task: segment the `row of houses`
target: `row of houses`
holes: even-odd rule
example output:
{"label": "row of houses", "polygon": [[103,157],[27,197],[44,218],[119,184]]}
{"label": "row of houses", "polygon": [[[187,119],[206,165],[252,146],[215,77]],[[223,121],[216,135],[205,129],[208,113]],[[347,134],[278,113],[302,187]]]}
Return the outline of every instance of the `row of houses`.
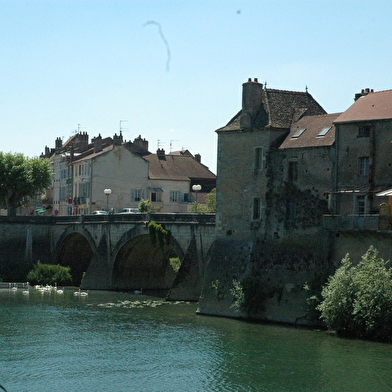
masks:
{"label": "row of houses", "polygon": [[156,211],[165,212],[188,212],[191,204],[195,202],[194,185],[200,185],[199,202],[203,202],[204,198],[216,185],[216,176],[202,162],[199,154],[193,155],[187,150],[165,153],[164,149],[158,149],[155,154],[149,151],[148,141],[140,136],[131,141],[125,142],[121,133],[112,137],[103,138],[99,135],[90,141],[87,132],[78,132],[64,143],[59,136],[55,141],[55,148],[46,147],[41,157],[49,159],[54,173],[52,187],[47,191],[45,201],[49,214],[62,215],[70,215],[89,214],[96,210],[109,210],[115,212],[127,207],[137,208],[142,199],[151,201],[151,208]]}
{"label": "row of houses", "polygon": [[217,236],[223,238],[229,236],[240,239],[277,239],[294,234],[311,234],[322,228],[379,229],[379,211],[386,216],[384,228],[388,228],[392,203],[388,205],[388,198],[392,193],[392,111],[392,90],[376,92],[368,88],[355,95],[353,105],[341,113],[328,114],[308,92],[295,92],[266,88],[255,79],[250,79],[243,85],[242,108],[224,127],[217,130],[218,140],[217,181]]}

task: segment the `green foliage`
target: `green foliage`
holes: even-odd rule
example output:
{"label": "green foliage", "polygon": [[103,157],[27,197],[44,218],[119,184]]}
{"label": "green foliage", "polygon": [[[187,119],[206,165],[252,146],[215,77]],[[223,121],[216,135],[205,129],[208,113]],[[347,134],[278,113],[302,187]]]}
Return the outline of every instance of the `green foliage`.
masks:
{"label": "green foliage", "polygon": [[215,213],[216,211],[216,189],[214,188],[210,193],[206,195],[206,204],[202,204],[198,203],[191,206],[190,211],[196,213]]}
{"label": "green foliage", "polygon": [[356,266],[352,265],[348,255],[342,260],[342,265],[328,281],[322,291],[323,300],[317,308],[321,311],[321,317],[331,329],[342,335],[364,338],[392,340],[392,270],[383,259],[379,258],[377,250],[371,246]]}
{"label": "green foliage", "polygon": [[138,205],[140,212],[145,213],[150,211],[151,206],[151,202],[148,200],[141,199],[141,200]]}
{"label": "green foliage", "polygon": [[[217,278],[216,280],[211,282],[210,284],[210,288],[214,290],[215,290],[215,292],[216,298],[220,300],[224,298],[224,293],[221,286],[220,282]],[[232,289],[235,290],[238,288],[236,287]],[[233,283],[234,285],[234,280]],[[236,280],[235,282],[237,282]],[[233,307],[235,307],[234,305]],[[236,292],[237,294],[237,291]]]}
{"label": "green foliage", "polygon": [[211,213],[215,213],[216,211],[216,188],[214,188],[210,193],[206,195],[206,198],[207,212]]}
{"label": "green foliage", "polygon": [[72,277],[70,273],[71,269],[70,267],[65,267],[58,265],[42,264],[39,262],[34,265],[32,270],[28,273],[27,278],[28,281],[33,284],[50,285],[58,284],[65,285],[72,283]]}
{"label": "green foliage", "polygon": [[233,286],[229,293],[233,296],[235,300],[231,306],[235,311],[240,312],[245,312],[248,316],[259,313],[264,310],[265,300],[267,298],[268,294],[262,286],[259,279],[256,277],[247,277],[241,281],[233,280]]}
{"label": "green foliage", "polygon": [[172,268],[175,273],[179,273],[178,272],[181,266],[181,261],[178,257],[176,258],[169,258],[169,261]]}
{"label": "green foliage", "polygon": [[26,201],[26,198],[32,197],[37,193],[49,187],[51,183],[52,171],[48,160],[39,158],[28,158],[21,154],[4,153],[0,152],[0,203],[6,206],[9,215],[16,215],[16,208]]}
{"label": "green foliage", "polygon": [[165,243],[169,246],[171,235],[171,231],[164,228],[163,225],[157,223],[153,221],[151,221],[148,225],[149,232],[151,241],[154,245],[158,240],[159,246],[163,247]]}

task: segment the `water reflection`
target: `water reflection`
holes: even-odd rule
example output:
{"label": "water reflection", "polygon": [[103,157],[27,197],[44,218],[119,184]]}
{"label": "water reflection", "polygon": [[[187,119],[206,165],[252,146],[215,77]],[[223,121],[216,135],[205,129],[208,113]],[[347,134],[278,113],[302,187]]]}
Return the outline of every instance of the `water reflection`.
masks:
{"label": "water reflection", "polygon": [[392,358],[390,345],[377,343],[341,339],[321,332],[247,323],[242,321],[195,315],[197,304],[180,302],[169,303],[158,298],[100,291],[90,291],[87,297],[73,296],[73,289],[66,288],[63,293],[30,291],[28,295],[23,295],[22,290],[0,290],[0,334],[2,343],[0,347],[0,382],[9,392],[67,391],[274,391],[389,391],[392,380],[390,372]]}

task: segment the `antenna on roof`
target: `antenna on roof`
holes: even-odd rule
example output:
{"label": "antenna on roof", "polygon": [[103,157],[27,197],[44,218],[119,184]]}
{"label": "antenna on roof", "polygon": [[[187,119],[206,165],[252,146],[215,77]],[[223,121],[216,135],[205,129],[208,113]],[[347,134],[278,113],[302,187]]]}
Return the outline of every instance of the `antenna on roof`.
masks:
{"label": "antenna on roof", "polygon": [[128,120],[120,120],[119,124],[119,128],[120,134],[123,132],[128,131],[128,127],[123,127],[123,123],[128,123]]}
{"label": "antenna on roof", "polygon": [[162,140],[158,139],[157,142],[157,148],[159,149],[165,145],[166,144],[160,141]]}
{"label": "antenna on roof", "polygon": [[264,87],[265,85],[265,89],[267,89],[267,80],[265,80]]}
{"label": "antenna on roof", "polygon": [[180,141],[178,140],[170,140],[170,154],[172,151],[172,142],[175,141]]}
{"label": "antenna on roof", "polygon": [[308,86],[306,84],[305,90],[307,94],[308,92]]}

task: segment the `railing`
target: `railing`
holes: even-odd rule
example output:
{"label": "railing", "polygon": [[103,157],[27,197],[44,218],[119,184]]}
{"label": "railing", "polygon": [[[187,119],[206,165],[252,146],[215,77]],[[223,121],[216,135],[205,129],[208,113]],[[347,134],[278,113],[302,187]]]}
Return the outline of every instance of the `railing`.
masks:
{"label": "railing", "polygon": [[370,214],[366,215],[323,215],[323,228],[328,230],[337,231],[361,230],[366,231],[375,231],[379,230],[379,214]]}
{"label": "railing", "polygon": [[152,220],[161,223],[187,223],[210,224],[215,224],[215,214],[182,213],[134,213],[132,214],[85,215],[69,216],[18,216],[12,217],[4,216],[0,216],[0,223],[38,224],[58,224],[81,223],[97,223],[106,222],[110,223],[123,222],[147,222]]}

